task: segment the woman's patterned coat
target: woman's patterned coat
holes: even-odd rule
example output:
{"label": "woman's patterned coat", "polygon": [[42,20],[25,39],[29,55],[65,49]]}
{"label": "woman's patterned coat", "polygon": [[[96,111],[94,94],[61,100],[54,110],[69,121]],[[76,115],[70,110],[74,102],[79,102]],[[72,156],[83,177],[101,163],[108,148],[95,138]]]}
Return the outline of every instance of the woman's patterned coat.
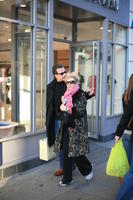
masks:
{"label": "woman's patterned coat", "polygon": [[[68,129],[69,137],[69,141],[68,156],[71,157],[76,157],[82,155],[84,155],[88,150],[88,129],[87,114],[86,107],[87,101],[85,93],[81,90],[80,89],[73,95],[72,100],[73,98],[73,105],[72,114],[70,115],[66,113],[65,112],[65,117],[62,118],[62,120],[58,133],[56,137],[54,148],[55,152],[59,152],[61,147],[61,140],[64,127]],[[66,114],[69,115],[66,117]]]}

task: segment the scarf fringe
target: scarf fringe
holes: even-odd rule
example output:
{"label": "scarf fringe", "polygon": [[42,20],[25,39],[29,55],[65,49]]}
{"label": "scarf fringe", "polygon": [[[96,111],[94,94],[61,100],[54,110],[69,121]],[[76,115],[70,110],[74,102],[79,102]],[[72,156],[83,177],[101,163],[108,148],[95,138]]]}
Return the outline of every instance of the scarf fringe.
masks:
{"label": "scarf fringe", "polygon": [[64,100],[67,102],[65,104],[66,106],[69,110],[69,114],[72,114],[73,103],[72,102],[72,96],[79,90],[79,86],[77,85],[76,85],[70,90],[67,89],[64,95]]}

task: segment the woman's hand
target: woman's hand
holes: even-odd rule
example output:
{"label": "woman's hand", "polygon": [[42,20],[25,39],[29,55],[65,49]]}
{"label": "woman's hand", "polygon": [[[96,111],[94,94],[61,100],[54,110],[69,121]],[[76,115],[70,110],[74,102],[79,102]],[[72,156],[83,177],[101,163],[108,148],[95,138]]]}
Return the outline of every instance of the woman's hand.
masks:
{"label": "woman's hand", "polygon": [[64,96],[61,97],[61,102],[64,103]]}
{"label": "woman's hand", "polygon": [[86,94],[87,93],[90,95],[94,94],[93,93],[93,89],[91,88],[87,88],[86,90]]}
{"label": "woman's hand", "polygon": [[60,110],[63,111],[67,111],[67,107],[63,104],[60,105]]}
{"label": "woman's hand", "polygon": [[115,136],[115,142],[117,143],[119,141],[120,137],[119,136]]}
{"label": "woman's hand", "polygon": [[89,86],[86,90],[86,93],[90,96],[94,95],[94,89],[93,88],[89,88]]}

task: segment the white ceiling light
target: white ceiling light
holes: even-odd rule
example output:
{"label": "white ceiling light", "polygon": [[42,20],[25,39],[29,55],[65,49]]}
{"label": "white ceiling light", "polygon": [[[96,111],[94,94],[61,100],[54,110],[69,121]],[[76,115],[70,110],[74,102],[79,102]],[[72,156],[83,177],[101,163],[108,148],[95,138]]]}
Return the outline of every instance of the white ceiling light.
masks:
{"label": "white ceiling light", "polygon": [[100,23],[100,25],[99,29],[102,30],[103,30],[103,21],[98,22]]}
{"label": "white ceiling light", "polygon": [[26,6],[26,4],[21,4],[20,7],[25,8]]}
{"label": "white ceiling light", "polygon": [[26,6],[26,5],[25,1],[22,0],[20,6],[20,7],[25,8]]}
{"label": "white ceiling light", "polygon": [[31,32],[29,31],[31,30],[27,28],[26,30],[25,28],[25,33]]}

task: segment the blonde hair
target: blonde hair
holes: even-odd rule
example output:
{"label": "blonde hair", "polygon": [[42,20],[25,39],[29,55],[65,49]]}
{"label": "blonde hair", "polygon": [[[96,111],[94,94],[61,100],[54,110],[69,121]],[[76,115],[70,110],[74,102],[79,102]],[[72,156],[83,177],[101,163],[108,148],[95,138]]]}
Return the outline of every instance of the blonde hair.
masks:
{"label": "blonde hair", "polygon": [[69,73],[71,72],[67,73],[65,79],[65,81],[66,83],[69,78],[73,78],[75,81],[75,82],[79,84],[79,75],[75,72],[73,72]]}

